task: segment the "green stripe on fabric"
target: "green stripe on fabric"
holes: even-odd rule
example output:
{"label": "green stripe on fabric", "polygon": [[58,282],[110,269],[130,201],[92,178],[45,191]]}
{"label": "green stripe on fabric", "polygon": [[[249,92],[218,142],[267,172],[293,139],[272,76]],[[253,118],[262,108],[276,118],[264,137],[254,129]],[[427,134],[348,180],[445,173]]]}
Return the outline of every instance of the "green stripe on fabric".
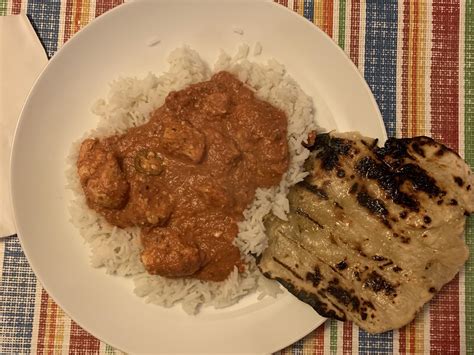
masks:
{"label": "green stripe on fabric", "polygon": [[339,26],[338,44],[343,50],[345,46],[345,27],[346,7],[346,0],[340,0],[339,3],[339,21],[338,28]]}
{"label": "green stripe on fabric", "polygon": [[[465,100],[465,156],[466,160],[471,167],[474,167],[474,2],[470,0],[466,2],[465,21],[465,66],[464,70]],[[465,288],[466,344],[466,353],[470,354],[474,354],[474,257],[474,221],[472,217],[468,220],[466,232],[466,241],[470,250],[471,256],[466,264],[465,271]]]}
{"label": "green stripe on fabric", "polygon": [[0,16],[6,15],[6,10],[7,0],[0,0]]}
{"label": "green stripe on fabric", "polygon": [[330,322],[330,354],[332,355],[336,355],[337,353],[337,334],[338,324],[339,322],[333,319],[331,319]]}
{"label": "green stripe on fabric", "polygon": [[[471,257],[469,259],[466,264],[465,273],[465,312],[466,320],[465,318],[466,326],[466,354],[474,354],[474,261],[472,256],[474,253],[474,221],[472,218],[468,220],[466,232],[466,240],[469,247]],[[472,159],[474,155],[471,151],[471,160],[470,165],[473,166]],[[471,138],[471,144],[474,144],[472,137]],[[471,120],[471,124],[474,124],[474,120]]]}
{"label": "green stripe on fabric", "polygon": [[107,344],[106,343],[105,349],[105,353],[108,354],[119,354],[119,352],[118,352],[111,346]]}

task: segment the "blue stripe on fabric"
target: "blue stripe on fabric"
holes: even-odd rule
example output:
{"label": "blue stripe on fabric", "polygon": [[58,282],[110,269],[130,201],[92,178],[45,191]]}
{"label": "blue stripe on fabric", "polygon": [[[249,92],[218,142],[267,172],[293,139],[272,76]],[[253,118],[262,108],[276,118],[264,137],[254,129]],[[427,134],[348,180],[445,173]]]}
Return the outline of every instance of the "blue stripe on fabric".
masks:
{"label": "blue stripe on fabric", "polygon": [[359,354],[366,354],[389,355],[393,355],[393,332],[391,331],[386,333],[378,334],[372,334],[368,333],[361,329],[359,329]]}
{"label": "blue stripe on fabric", "polygon": [[8,237],[4,242],[4,257],[2,273],[0,301],[0,328],[2,332],[0,339],[0,354],[21,354],[30,352],[32,335],[35,301],[36,285],[37,285],[35,276],[29,265],[27,260],[23,253],[21,246],[16,236]]}
{"label": "blue stripe on fabric", "polygon": [[303,355],[303,351],[305,342],[305,338],[298,340],[297,342],[292,345],[292,354],[295,355]]}
{"label": "blue stripe on fabric", "polygon": [[365,78],[373,92],[382,114],[387,131],[389,136],[395,136],[396,130],[396,91],[397,41],[398,19],[398,4],[396,0],[387,1],[383,0],[367,1],[366,6],[366,25],[365,48]]}
{"label": "blue stripe on fabric", "polygon": [[[365,78],[372,91],[379,106],[389,136],[394,136],[396,131],[396,92],[397,42],[398,20],[398,5],[397,1],[389,1],[380,0],[376,1],[367,1],[366,6],[365,54],[365,61],[364,70]],[[393,354],[393,332],[389,332],[373,335],[359,329],[359,352],[362,354]]]}
{"label": "blue stripe on fabric", "polygon": [[312,22],[314,17],[314,0],[304,0],[303,12],[303,16],[307,19]]}
{"label": "blue stripe on fabric", "polygon": [[49,58],[55,53],[57,49],[59,29],[60,19],[61,0],[28,0],[27,13],[39,37],[45,48]]}

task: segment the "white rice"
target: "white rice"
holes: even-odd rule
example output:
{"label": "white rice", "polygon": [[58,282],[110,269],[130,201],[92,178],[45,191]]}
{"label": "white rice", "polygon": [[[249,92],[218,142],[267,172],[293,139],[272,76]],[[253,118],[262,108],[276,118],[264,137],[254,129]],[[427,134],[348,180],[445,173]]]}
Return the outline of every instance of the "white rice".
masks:
{"label": "white rice", "polygon": [[[288,140],[290,156],[290,165],[279,186],[267,189],[258,189],[254,200],[244,213],[245,220],[239,224],[239,233],[235,242],[244,255],[261,253],[267,245],[262,218],[270,211],[284,220],[290,206],[286,197],[289,187],[302,180],[305,176],[302,166],[309,153],[301,144],[315,127],[312,101],[286,72],[284,66],[271,59],[265,64],[258,64],[248,60],[249,49],[248,45],[241,45],[233,58],[222,51],[212,71],[196,52],[187,47],[178,48],[169,54],[169,69],[158,77],[151,73],[143,78],[121,78],[111,83],[108,97],[97,101],[92,110],[99,118],[98,128],[86,135],[99,137],[122,132],[130,127],[146,123],[151,112],[161,106],[170,91],[183,89],[189,85],[209,79],[214,71],[227,70],[254,89],[258,97],[271,103],[285,112],[288,118]],[[180,303],[186,312],[194,315],[202,305],[220,308],[234,304],[242,297],[257,290],[261,297],[278,293],[278,286],[264,278],[257,269],[252,257],[246,256],[250,266],[244,273],[238,273],[237,268],[224,282],[207,282],[191,279],[170,279],[147,274],[139,258],[140,253],[139,228],[121,229],[110,225],[99,215],[87,207],[79,182],[75,166],[81,139],[73,145],[68,161],[69,168],[67,172],[68,185],[74,192],[75,197],[70,206],[71,221],[80,231],[91,250],[91,263],[93,267],[103,267],[108,273],[120,276],[132,277],[135,284],[134,292],[148,302],[167,307]]]}

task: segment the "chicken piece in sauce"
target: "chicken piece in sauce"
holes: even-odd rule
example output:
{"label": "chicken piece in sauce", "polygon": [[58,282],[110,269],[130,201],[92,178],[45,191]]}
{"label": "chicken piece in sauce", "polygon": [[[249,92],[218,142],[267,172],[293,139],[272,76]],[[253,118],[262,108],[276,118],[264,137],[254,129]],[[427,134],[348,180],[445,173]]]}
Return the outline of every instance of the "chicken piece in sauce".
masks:
{"label": "chicken piece in sauce", "polygon": [[113,152],[105,150],[98,140],[91,139],[87,139],[82,144],[79,155],[78,167],[78,171],[81,183],[89,202],[103,208],[115,209],[121,207],[127,202],[129,189],[129,184],[124,175]]}
{"label": "chicken piece in sauce", "polygon": [[244,268],[239,249],[232,244],[238,231],[237,223],[243,219],[243,212],[253,199],[257,188],[277,185],[288,166],[287,121],[285,114],[270,104],[256,98],[253,91],[229,73],[220,71],[209,80],[169,94],[164,105],[155,111],[146,124],[128,129],[125,133],[100,139],[86,139],[82,144],[77,165],[81,183],[89,206],[103,216],[110,224],[123,228],[133,226],[141,226],[142,262],[149,273],[169,277],[191,277],[203,280],[222,281],[237,267],[240,271]]}

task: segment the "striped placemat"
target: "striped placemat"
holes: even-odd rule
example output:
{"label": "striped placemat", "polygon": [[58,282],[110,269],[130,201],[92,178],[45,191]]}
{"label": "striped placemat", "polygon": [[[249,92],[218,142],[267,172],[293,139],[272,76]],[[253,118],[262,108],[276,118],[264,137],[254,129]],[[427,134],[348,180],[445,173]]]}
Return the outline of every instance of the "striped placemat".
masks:
{"label": "striped placemat", "polygon": [[[472,1],[454,0],[389,1],[383,0],[279,0],[281,4],[290,8],[322,28],[349,55],[369,84],[380,107],[389,135],[403,136],[426,135],[434,137],[460,153],[470,164],[474,166],[474,23],[474,5]],[[464,270],[427,305],[414,322],[403,329],[378,335],[371,335],[348,323],[329,321],[309,335],[286,349],[281,353],[310,354],[399,353],[474,354],[474,261],[471,257]],[[52,300],[37,281],[24,256],[15,235],[0,242],[0,354],[35,353],[120,353],[111,347],[99,341],[75,324]],[[50,57],[76,32],[94,18],[124,1],[117,0],[0,0],[0,16],[24,12],[28,14]],[[471,250],[474,243],[474,223],[470,221],[466,237]]]}

